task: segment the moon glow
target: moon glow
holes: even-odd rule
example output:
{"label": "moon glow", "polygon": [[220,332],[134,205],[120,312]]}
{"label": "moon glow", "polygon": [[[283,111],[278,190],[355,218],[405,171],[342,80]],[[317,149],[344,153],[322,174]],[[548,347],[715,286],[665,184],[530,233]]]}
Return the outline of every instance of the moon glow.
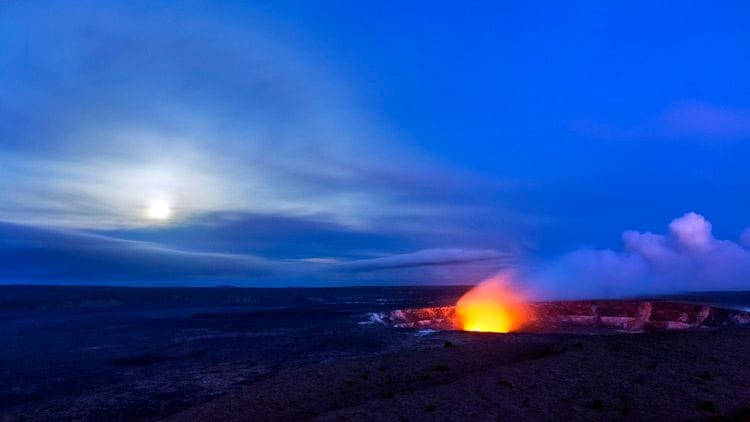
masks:
{"label": "moon glow", "polygon": [[171,206],[166,200],[160,199],[153,199],[149,204],[147,210],[147,216],[152,219],[159,220],[165,220],[169,218],[172,214]]}

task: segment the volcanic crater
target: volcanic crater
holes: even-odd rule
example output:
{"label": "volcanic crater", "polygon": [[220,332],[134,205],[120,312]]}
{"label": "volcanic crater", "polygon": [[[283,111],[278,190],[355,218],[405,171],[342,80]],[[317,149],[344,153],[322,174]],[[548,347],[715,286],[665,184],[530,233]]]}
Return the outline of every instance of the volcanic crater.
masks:
{"label": "volcanic crater", "polygon": [[[709,305],[677,302],[642,300],[580,300],[573,301],[535,302],[523,304],[524,320],[514,332],[553,333],[582,333],[633,332],[696,329],[750,324],[750,311],[719,307]],[[402,309],[371,314],[372,320],[393,327],[426,330],[466,330],[454,306],[435,307]]]}

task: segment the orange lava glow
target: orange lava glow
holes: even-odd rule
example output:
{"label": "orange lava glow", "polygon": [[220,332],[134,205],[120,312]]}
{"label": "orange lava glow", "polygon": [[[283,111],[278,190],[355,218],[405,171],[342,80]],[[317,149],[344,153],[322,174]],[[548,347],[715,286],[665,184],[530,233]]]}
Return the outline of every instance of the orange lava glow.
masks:
{"label": "orange lava glow", "polygon": [[461,329],[466,331],[506,333],[517,330],[522,327],[528,317],[523,301],[522,295],[510,288],[504,277],[497,277],[481,282],[461,297],[456,305],[456,316]]}

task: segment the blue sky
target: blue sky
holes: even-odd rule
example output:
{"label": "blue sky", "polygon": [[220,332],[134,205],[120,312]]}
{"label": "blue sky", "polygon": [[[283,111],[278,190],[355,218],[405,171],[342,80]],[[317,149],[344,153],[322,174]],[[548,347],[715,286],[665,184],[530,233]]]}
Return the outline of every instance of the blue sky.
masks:
{"label": "blue sky", "polygon": [[[746,250],[750,220],[750,177],[746,169],[750,153],[749,6],[743,2],[632,2],[613,5],[599,2],[310,2],[10,2],[0,5],[0,234],[0,281],[5,282],[158,284],[317,285],[472,283],[503,268],[561,261],[580,250],[623,250],[623,231],[661,232],[673,220],[693,211],[711,221],[712,235]],[[168,203],[172,213],[166,221],[149,218],[148,209],[155,200]]]}

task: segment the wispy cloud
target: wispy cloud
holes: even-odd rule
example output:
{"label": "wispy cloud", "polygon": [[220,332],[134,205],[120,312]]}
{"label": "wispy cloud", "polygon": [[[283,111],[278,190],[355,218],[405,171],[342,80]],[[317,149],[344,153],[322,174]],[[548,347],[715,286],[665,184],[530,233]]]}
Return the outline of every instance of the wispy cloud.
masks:
{"label": "wispy cloud", "polygon": [[4,240],[0,246],[0,283],[81,283],[110,284],[115,283],[151,285],[175,283],[184,284],[204,284],[215,285],[227,280],[234,282],[241,280],[249,284],[275,276],[278,269],[271,261],[247,254],[199,253],[172,249],[149,242],[131,241],[72,231],[50,230],[5,223],[0,223],[0,237]]}
{"label": "wispy cloud", "polygon": [[410,253],[370,259],[360,260],[341,265],[339,269],[351,272],[367,272],[436,266],[452,266],[492,261],[498,268],[513,258],[511,254],[492,250],[437,249],[429,249]]}
{"label": "wispy cloud", "polygon": [[[152,285],[177,284],[200,285],[230,284],[241,286],[263,285],[268,286],[313,285],[353,285],[373,283],[406,284],[435,283],[470,284],[507,265],[513,258],[507,253],[490,250],[436,249],[391,255],[373,259],[314,257],[293,260],[281,256],[273,259],[260,257],[249,253],[219,253],[181,249],[150,241],[127,240],[72,230],[47,229],[0,222],[0,283],[74,283]],[[288,251],[291,246],[287,242],[283,247]]]}
{"label": "wispy cloud", "polygon": [[660,114],[649,119],[629,124],[619,124],[614,122],[583,119],[572,121],[569,127],[575,132],[586,137],[617,140],[674,139],[732,140],[750,137],[750,109],[718,105],[694,100],[676,102],[664,108]]}
{"label": "wispy cloud", "polygon": [[[332,66],[283,34],[252,29],[269,23],[250,13],[237,20],[191,8],[164,10],[125,4],[108,8],[94,2],[68,10],[64,19],[30,2],[8,5],[0,19],[3,40],[0,97],[2,151],[0,163],[0,220],[79,229],[111,230],[155,228],[154,222],[146,218],[144,209],[153,198],[166,198],[174,207],[173,225],[190,224],[194,219],[222,213],[271,214],[292,217],[324,219],[332,223],[363,230],[381,229],[416,234],[452,232],[452,237],[465,236],[467,221],[482,218],[502,219],[494,197],[512,187],[433,161],[399,143],[378,117],[371,115]],[[32,55],[23,46],[36,45]]]}
{"label": "wispy cloud", "polygon": [[668,136],[679,137],[730,138],[750,138],[750,109],[744,109],[721,106],[695,101],[687,101],[674,104],[668,108],[660,118],[664,131]]}

